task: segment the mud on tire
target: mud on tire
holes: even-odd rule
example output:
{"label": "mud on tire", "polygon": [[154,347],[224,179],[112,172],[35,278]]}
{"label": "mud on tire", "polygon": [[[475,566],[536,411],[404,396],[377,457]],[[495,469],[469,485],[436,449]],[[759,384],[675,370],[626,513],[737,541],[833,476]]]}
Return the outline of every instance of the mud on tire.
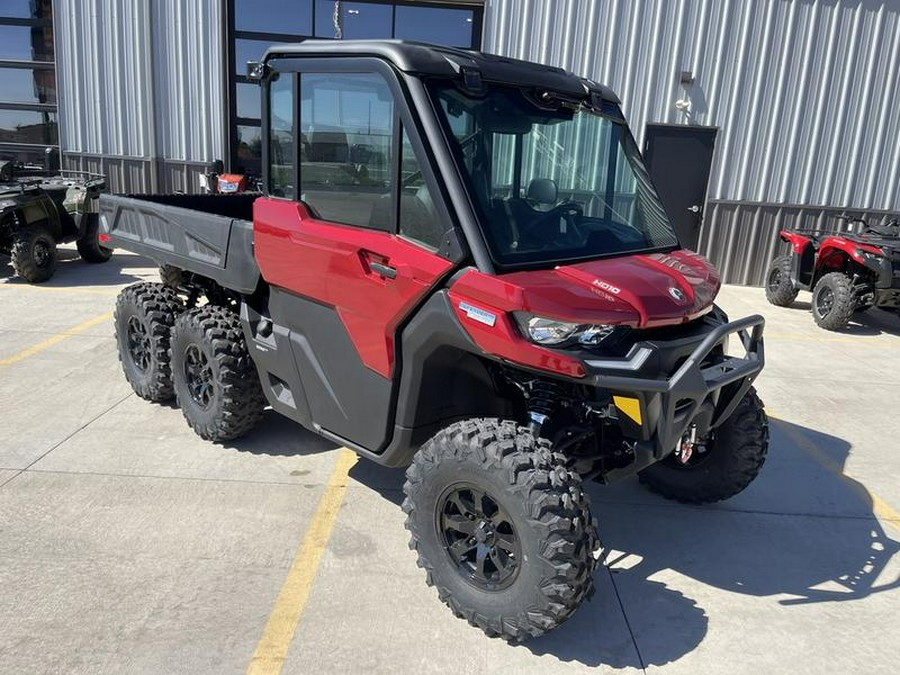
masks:
{"label": "mud on tire", "polygon": [[[491,419],[458,422],[441,431],[420,449],[407,471],[403,509],[407,514],[406,527],[411,532],[410,548],[418,553],[418,565],[426,570],[426,582],[437,589],[439,597],[457,615],[490,635],[518,641],[544,634],[566,620],[593,591],[593,575],[597,562],[593,554],[598,544],[588,498],[583,492],[579,475],[567,469],[564,456],[551,450],[549,442],[510,422]],[[469,528],[461,508],[467,490],[487,495],[478,506],[490,517],[468,519],[478,538],[493,527],[507,539],[493,547],[493,540],[480,541],[461,559],[450,551],[462,551],[477,537],[457,539],[456,524],[448,530],[445,522],[461,522],[463,531]],[[494,560],[494,549],[504,548],[507,567],[505,581],[490,584],[471,571],[479,558]],[[483,563],[494,579],[504,579],[499,573],[504,565]],[[519,556],[507,554],[518,545]],[[455,540],[448,548],[447,531]]]}
{"label": "mud on tire", "polygon": [[30,283],[39,283],[49,280],[54,274],[57,263],[57,252],[55,240],[47,227],[38,224],[27,226],[15,233],[10,250],[11,261],[16,274]]}
{"label": "mud on tire", "polygon": [[850,279],[843,272],[832,272],[820,277],[813,290],[812,303],[812,313],[817,326],[827,330],[839,330],[847,325],[856,309],[856,303]]}
{"label": "mud on tire", "polygon": [[127,287],[121,291],[117,299],[114,317],[115,331],[119,358],[126,378],[138,396],[151,401],[164,401],[172,398],[174,394],[169,357],[170,335],[176,317],[183,309],[182,301],[173,290],[157,283],[142,282]]}
{"label": "mud on tire", "polygon": [[766,283],[765,292],[767,300],[773,305],[786,307],[792,304],[798,295],[798,290],[794,288],[790,278],[791,256],[780,256],[772,261],[766,274]]}
{"label": "mud on tire", "polygon": [[769,440],[768,419],[761,401],[752,386],[729,418],[714,431],[715,436],[705,454],[691,459],[687,465],[681,465],[673,454],[639,473],[640,481],[653,491],[667,498],[686,503],[712,503],[732,497],[746,488],[757,476],[766,458]]}
{"label": "mud on tire", "polygon": [[238,315],[223,307],[208,305],[187,311],[178,317],[173,328],[171,344],[171,361],[176,399],[189,426],[202,438],[213,441],[225,441],[237,438],[252,430],[260,421],[266,404],[254,363],[249,355]]}

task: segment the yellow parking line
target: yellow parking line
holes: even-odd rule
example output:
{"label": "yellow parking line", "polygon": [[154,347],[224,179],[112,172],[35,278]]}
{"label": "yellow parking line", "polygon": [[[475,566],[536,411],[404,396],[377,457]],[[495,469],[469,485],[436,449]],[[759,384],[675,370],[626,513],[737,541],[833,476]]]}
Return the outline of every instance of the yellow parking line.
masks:
{"label": "yellow parking line", "polygon": [[281,670],[297,626],[307,601],[323,554],[328,542],[346,491],[350,470],[357,461],[356,455],[344,447],[339,453],[337,461],[318,506],[294,559],[247,670],[247,675],[277,675]]}
{"label": "yellow parking line", "polygon": [[878,519],[889,523],[900,530],[900,513],[890,505],[856,479],[844,473],[842,466],[833,460],[820,448],[804,435],[792,428],[790,424],[768,413],[769,418],[778,425],[779,429],[785,433],[795,445],[833,474],[839,478],[866,503],[871,503],[872,512]]}
{"label": "yellow parking line", "polygon": [[0,360],[0,368],[6,367],[12,365],[59,343],[68,338],[106,321],[112,317],[112,312],[107,312],[75,326],[67,330],[52,336],[45,340],[13,355]]}

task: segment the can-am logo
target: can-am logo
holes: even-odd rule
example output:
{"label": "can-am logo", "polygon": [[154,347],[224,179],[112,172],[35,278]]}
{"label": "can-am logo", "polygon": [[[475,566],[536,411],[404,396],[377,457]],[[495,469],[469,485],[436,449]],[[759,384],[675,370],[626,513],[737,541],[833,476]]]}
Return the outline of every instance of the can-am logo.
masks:
{"label": "can-am logo", "polygon": [[593,285],[599,288],[615,295],[620,295],[621,289],[599,279],[594,279]]}
{"label": "can-am logo", "polygon": [[682,302],[686,301],[686,296],[683,291],[679,289],[674,287],[669,287],[668,291],[671,297],[677,301]]}

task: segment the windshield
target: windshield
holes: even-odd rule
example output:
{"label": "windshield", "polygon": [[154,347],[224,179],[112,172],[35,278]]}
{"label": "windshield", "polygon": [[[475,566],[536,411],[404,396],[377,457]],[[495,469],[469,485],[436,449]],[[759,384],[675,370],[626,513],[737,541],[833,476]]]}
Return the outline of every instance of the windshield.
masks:
{"label": "windshield", "polygon": [[531,101],[530,94],[511,87],[494,87],[484,96],[474,98],[448,83],[432,85],[432,92],[456,142],[456,154],[480,210],[481,226],[494,260],[504,266],[530,265],[677,248],[678,242],[618,108],[610,105],[609,115],[575,104]]}

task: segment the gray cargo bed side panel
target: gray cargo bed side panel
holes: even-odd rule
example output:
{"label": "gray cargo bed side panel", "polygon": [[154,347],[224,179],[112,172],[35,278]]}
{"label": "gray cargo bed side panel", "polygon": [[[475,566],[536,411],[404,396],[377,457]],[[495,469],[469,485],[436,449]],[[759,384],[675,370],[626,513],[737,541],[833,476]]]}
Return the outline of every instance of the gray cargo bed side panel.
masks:
{"label": "gray cargo bed side panel", "polygon": [[150,258],[160,265],[167,264],[210,278],[227,288],[246,294],[252,293],[256,289],[260,274],[253,255],[253,226],[251,222],[184,208],[155,203],[136,198],[113,195],[100,195],[101,230],[108,233],[112,245]]}

